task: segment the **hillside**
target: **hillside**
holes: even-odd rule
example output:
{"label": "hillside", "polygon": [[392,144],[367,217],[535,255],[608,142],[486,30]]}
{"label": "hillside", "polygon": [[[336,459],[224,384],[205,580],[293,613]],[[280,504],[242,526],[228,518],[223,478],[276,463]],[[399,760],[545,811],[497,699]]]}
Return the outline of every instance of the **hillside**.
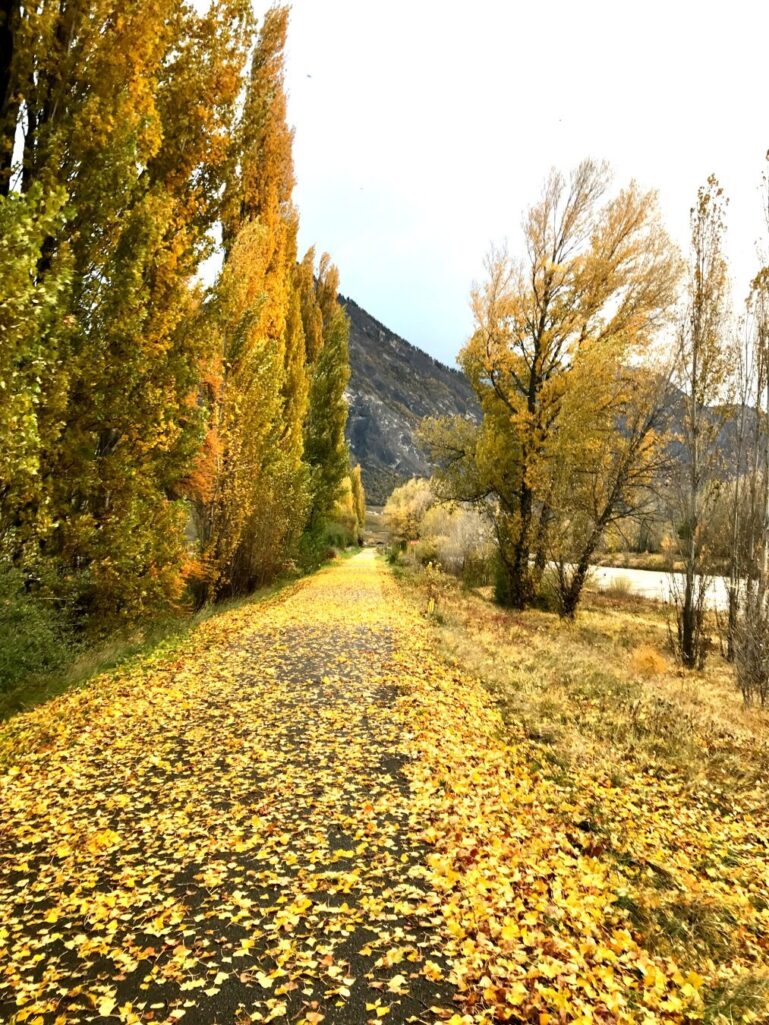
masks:
{"label": "hillside", "polygon": [[368,499],[374,504],[382,504],[394,487],[413,476],[429,474],[430,466],[427,456],[415,437],[420,420],[427,416],[479,416],[479,410],[469,383],[461,372],[445,366],[391,331],[350,299],[339,296],[350,318],[350,353],[351,375],[348,392],[350,406],[347,435],[353,457],[360,465]]}

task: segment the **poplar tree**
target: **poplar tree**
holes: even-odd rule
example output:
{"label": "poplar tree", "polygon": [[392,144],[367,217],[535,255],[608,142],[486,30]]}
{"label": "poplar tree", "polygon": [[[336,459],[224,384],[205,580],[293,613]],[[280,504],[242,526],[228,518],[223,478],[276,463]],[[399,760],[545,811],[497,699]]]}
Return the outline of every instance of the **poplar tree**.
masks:
{"label": "poplar tree", "polygon": [[57,362],[55,328],[60,318],[60,308],[66,300],[69,277],[69,266],[64,254],[42,274],[38,269],[43,244],[48,237],[59,230],[63,217],[64,192],[59,190],[44,196],[36,186],[26,194],[12,193],[0,197],[0,384],[0,555],[10,556],[22,550],[37,525],[29,520],[28,511],[40,508],[41,456],[54,439],[46,436],[44,426],[51,416],[44,417],[41,405],[44,398],[60,406],[62,397],[44,384]]}
{"label": "poplar tree", "polygon": [[224,264],[211,306],[218,366],[212,371],[210,426],[203,459],[215,480],[195,483],[200,501],[197,517],[201,535],[203,590],[209,600],[221,593],[245,591],[270,578],[288,558],[302,531],[306,507],[306,471],[303,461],[303,428],[308,398],[305,345],[300,300],[294,285],[298,220],[293,204],[292,133],[287,124],[283,61],[288,19],[287,7],[275,7],[266,14],[253,53],[242,115],[236,136],[236,168],[226,191],[223,206]]}
{"label": "poplar tree", "polygon": [[322,345],[311,368],[309,407],[304,433],[305,456],[310,469],[311,504],[308,525],[309,531],[318,530],[331,512],[349,472],[349,454],[345,439],[348,408],[345,392],[350,376],[348,343],[349,335],[349,321],[337,298],[339,275],[325,253],[320,261],[315,288],[322,326]]}
{"label": "poplar tree", "polygon": [[56,354],[40,405],[41,432],[48,439],[40,454],[41,494],[25,515],[36,522],[36,545],[56,563],[62,594],[71,598],[81,615],[131,617],[177,601],[183,588],[185,511],[178,492],[200,438],[200,414],[193,399],[201,356],[200,337],[192,329],[200,294],[191,282],[210,245],[207,233],[217,215],[219,186],[227,163],[227,140],[238,92],[248,14],[246,4],[220,0],[203,15],[167,0],[148,6],[135,0],[123,5],[117,17],[112,4],[98,0],[87,4],[46,3],[22,10],[13,20],[9,80],[0,121],[7,138],[12,125],[21,138],[21,160],[14,180],[20,191],[66,189],[66,219],[41,242],[38,270],[42,274],[65,252],[71,263],[70,297],[51,336]]}
{"label": "poplar tree", "polygon": [[[55,593],[84,622],[130,619],[176,604],[191,583],[198,601],[251,589],[290,563],[308,522],[328,516],[349,469],[344,438],[348,327],[336,299],[338,277],[324,256],[316,278],[313,251],[297,264],[298,217],[293,204],[292,132],[287,123],[283,68],[288,16],[285,6],[269,10],[252,47],[253,20],[248,0],[215,0],[203,11],[168,0],[130,0],[117,11],[109,0],[67,4],[45,0],[30,8],[11,2],[0,14],[0,265],[5,289],[1,302],[0,385],[14,389],[0,413],[0,555],[20,565],[45,565]],[[222,268],[214,287],[204,291],[197,272],[215,247],[216,228],[221,231]]]}
{"label": "poplar tree", "polygon": [[366,516],[365,493],[361,475],[361,467],[357,463],[351,470],[350,477],[354,507],[358,523],[359,531],[361,531],[365,525]]}
{"label": "poplar tree", "polygon": [[716,407],[725,399],[730,376],[737,362],[730,335],[728,292],[728,269],[723,247],[726,199],[716,178],[712,175],[698,191],[696,204],[691,211],[691,240],[686,308],[680,325],[675,377],[682,393],[682,447],[684,458],[672,482],[673,510],[679,525],[679,549],[683,564],[683,583],[679,585],[674,575],[672,583],[677,616],[676,646],[681,662],[688,668],[702,666],[706,651],[706,640],[703,629],[705,597],[709,583],[706,575],[709,568],[707,551],[709,519],[717,496],[721,459],[718,443],[725,413]]}

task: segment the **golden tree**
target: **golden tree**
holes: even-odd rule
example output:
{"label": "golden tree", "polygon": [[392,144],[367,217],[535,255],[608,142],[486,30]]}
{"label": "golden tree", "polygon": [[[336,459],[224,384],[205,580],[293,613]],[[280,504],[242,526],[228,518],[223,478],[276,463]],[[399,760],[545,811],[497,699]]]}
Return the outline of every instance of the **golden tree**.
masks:
{"label": "golden tree", "polygon": [[[193,397],[203,354],[200,334],[193,329],[200,299],[194,275],[210,248],[209,231],[217,217],[222,183],[229,170],[229,138],[238,94],[250,15],[243,0],[216,0],[205,13],[165,0],[149,5],[130,0],[117,11],[108,0],[67,4],[44,2],[12,9],[2,28],[4,35],[0,121],[3,190],[12,186],[28,196],[37,187],[45,195],[66,191],[65,217],[41,240],[36,267],[40,275],[64,259],[71,269],[68,296],[59,302],[57,323],[50,326],[37,417],[41,445],[37,495],[15,514],[31,526],[20,558],[36,558],[42,551],[54,564],[59,593],[94,618],[138,615],[177,600],[183,587],[185,509],[178,492],[198,444],[202,417]],[[21,156],[13,167],[8,143],[14,137]]]}
{"label": "golden tree", "polygon": [[[645,355],[674,303],[680,263],[660,222],[654,193],[642,192],[634,183],[607,199],[609,176],[606,166],[585,160],[567,177],[553,171],[538,202],[529,211],[524,224],[524,258],[515,261],[502,251],[493,251],[487,261],[487,279],[472,295],[476,328],[459,358],[480,399],[484,417],[477,433],[465,424],[447,432],[445,425],[427,425],[426,432],[444,466],[444,481],[453,481],[459,498],[485,499],[493,515],[503,569],[499,599],[519,608],[533,600],[544,565],[552,523],[566,514],[570,494],[557,486],[566,463],[576,467],[595,441],[593,433],[622,412],[624,390],[615,385],[621,367]],[[593,461],[593,473],[603,464]]]}
{"label": "golden tree", "polygon": [[209,311],[213,335],[213,359],[207,370],[209,417],[208,436],[190,483],[202,552],[202,593],[208,600],[226,591],[245,591],[273,576],[295,547],[305,523],[307,503],[307,472],[303,459],[303,432],[309,393],[301,299],[294,284],[298,219],[293,204],[292,133],[287,124],[283,61],[288,19],[288,9],[276,6],[266,14],[253,52],[242,115],[235,137],[236,158],[223,202],[224,264]]}
{"label": "golden tree", "polygon": [[[314,285],[314,306],[308,295],[303,300],[303,310],[310,315],[305,333],[311,344],[314,358],[309,367],[310,379],[309,406],[304,431],[305,455],[310,473],[310,504],[308,530],[317,531],[331,512],[349,473],[349,454],[345,438],[348,409],[345,393],[350,374],[348,345],[349,321],[338,301],[339,274],[325,253],[320,261]],[[306,270],[303,280],[306,288]],[[320,325],[320,335],[315,334]]]}
{"label": "golden tree", "polygon": [[360,465],[356,464],[351,470],[350,477],[354,507],[358,523],[359,533],[364,528],[366,519],[366,504],[364,487],[362,482],[361,469]]}

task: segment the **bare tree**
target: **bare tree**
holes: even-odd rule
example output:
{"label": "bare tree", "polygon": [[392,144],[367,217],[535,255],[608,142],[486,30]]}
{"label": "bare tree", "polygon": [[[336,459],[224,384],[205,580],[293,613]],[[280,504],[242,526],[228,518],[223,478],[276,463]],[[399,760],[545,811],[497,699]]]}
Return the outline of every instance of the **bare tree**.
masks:
{"label": "bare tree", "polygon": [[746,704],[757,702],[764,706],[769,700],[769,268],[764,268],[754,280],[748,305],[751,328],[750,353],[755,389],[751,465],[741,501],[736,503],[734,533],[739,562],[730,579],[730,627],[732,631],[730,652],[734,658],[739,686]]}
{"label": "bare tree", "polygon": [[675,647],[682,663],[689,668],[701,666],[705,656],[705,639],[703,628],[705,597],[708,587],[707,522],[718,490],[720,454],[718,443],[723,418],[722,407],[730,375],[732,355],[728,331],[729,317],[727,265],[723,250],[726,199],[716,178],[712,175],[698,193],[697,202],[691,212],[691,242],[687,302],[680,326],[675,380],[682,392],[682,464],[673,488],[679,526],[680,552],[684,566],[682,582],[673,575],[671,587],[676,609]]}
{"label": "bare tree", "polygon": [[735,384],[737,405],[734,418],[735,436],[735,473],[729,498],[728,541],[729,563],[727,586],[728,605],[726,631],[726,656],[728,661],[735,661],[735,641],[742,586],[746,570],[746,510],[750,504],[746,502],[747,468],[750,457],[750,413],[756,402],[757,374],[756,348],[753,344],[751,321],[748,316],[742,323],[742,337],[739,345],[735,347]]}

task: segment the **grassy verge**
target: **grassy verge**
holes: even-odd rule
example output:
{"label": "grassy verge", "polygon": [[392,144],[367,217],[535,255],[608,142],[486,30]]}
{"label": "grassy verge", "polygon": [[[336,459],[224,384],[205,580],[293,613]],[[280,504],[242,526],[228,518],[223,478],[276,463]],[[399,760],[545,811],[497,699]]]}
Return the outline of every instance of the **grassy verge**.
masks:
{"label": "grassy verge", "polygon": [[150,656],[156,658],[171,657],[204,622],[244,605],[264,601],[282,590],[297,578],[292,577],[279,580],[249,596],[225,601],[214,606],[207,606],[193,614],[181,614],[140,625],[125,633],[117,633],[106,640],[64,656],[62,667],[54,671],[32,674],[0,692],[0,722],[32,709],[69,690],[84,686],[99,675],[131,668]]}
{"label": "grassy verge", "polygon": [[560,823],[555,832],[614,878],[617,906],[625,910],[637,940],[654,958],[668,959],[702,986],[702,1020],[709,1022],[764,1022],[769,1008],[767,962],[769,940],[769,714],[744,709],[729,666],[713,655],[704,674],[682,674],[668,656],[665,606],[624,595],[589,594],[574,625],[544,611],[504,612],[480,595],[439,574],[398,569],[400,582],[430,617],[444,654],[467,674],[481,679],[497,700],[515,756],[526,765],[533,793],[551,785],[562,798],[545,810]]}
{"label": "grassy verge", "polygon": [[[226,600],[192,613],[182,612],[136,625],[129,630],[114,633],[105,639],[75,646],[63,632],[58,637],[47,621],[43,623],[46,633],[34,619],[20,622],[17,630],[23,642],[19,647],[45,650],[46,657],[36,659],[41,665],[50,664],[38,671],[16,672],[17,679],[4,685],[0,673],[0,722],[33,708],[69,690],[83,685],[98,675],[134,665],[146,657],[175,652],[201,624],[214,617],[252,602],[260,602],[279,592],[299,578],[296,573],[282,577],[252,595]],[[324,547],[333,554],[332,559],[350,558],[360,550],[357,545],[333,549],[327,542]],[[331,560],[325,552],[316,569],[301,570],[299,576],[314,572]],[[14,627],[8,623],[5,632]],[[14,664],[12,655],[8,664]]]}

